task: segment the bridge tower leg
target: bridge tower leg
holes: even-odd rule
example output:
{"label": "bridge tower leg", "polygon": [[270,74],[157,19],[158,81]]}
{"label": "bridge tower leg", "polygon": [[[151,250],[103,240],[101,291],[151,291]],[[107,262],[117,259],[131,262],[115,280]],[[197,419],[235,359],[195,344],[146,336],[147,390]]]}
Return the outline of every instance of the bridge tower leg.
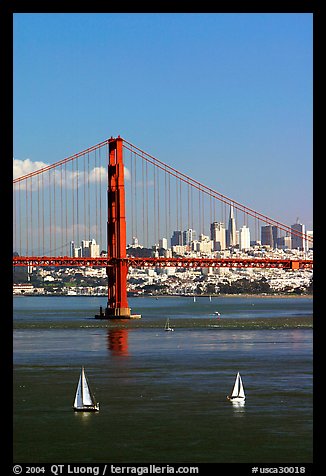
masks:
{"label": "bridge tower leg", "polygon": [[122,318],[126,319],[131,317],[131,311],[128,305],[127,294],[127,281],[128,265],[123,260],[126,256],[126,228],[125,205],[124,169],[123,158],[123,140],[119,135],[117,139],[111,138],[109,142],[108,186],[107,198],[108,198],[107,240],[107,248],[108,258],[114,259],[115,265],[107,267],[108,285],[108,298],[107,307],[105,311],[105,318]]}

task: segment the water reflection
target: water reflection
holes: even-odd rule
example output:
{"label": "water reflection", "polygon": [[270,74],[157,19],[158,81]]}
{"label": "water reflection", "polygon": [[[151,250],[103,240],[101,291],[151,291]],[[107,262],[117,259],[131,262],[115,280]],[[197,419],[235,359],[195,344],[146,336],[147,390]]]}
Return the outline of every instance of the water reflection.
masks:
{"label": "water reflection", "polygon": [[128,329],[110,329],[108,332],[108,348],[110,352],[114,355],[119,356],[128,356]]}
{"label": "water reflection", "polygon": [[245,402],[232,402],[232,404],[233,410],[237,417],[238,416],[244,416],[245,410]]}
{"label": "water reflection", "polygon": [[82,422],[87,423],[91,420],[90,419],[91,414],[94,414],[94,412],[80,411],[75,411],[74,413]]}

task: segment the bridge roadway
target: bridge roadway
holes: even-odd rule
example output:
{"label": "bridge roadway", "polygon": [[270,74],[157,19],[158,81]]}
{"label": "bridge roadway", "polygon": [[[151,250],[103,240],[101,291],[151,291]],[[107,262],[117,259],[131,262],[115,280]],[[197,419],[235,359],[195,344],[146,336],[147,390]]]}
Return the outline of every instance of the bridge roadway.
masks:
{"label": "bridge roadway", "polygon": [[182,268],[253,268],[286,269],[294,270],[303,269],[313,269],[313,260],[309,259],[300,259],[296,260],[290,259],[282,259],[260,258],[251,259],[245,258],[213,258],[191,257],[165,258],[161,257],[155,258],[141,258],[128,256],[122,259],[102,257],[93,258],[87,257],[78,257],[74,258],[65,256],[62,257],[16,256],[13,259],[13,266],[20,266],[49,267],[106,267],[115,266],[119,263],[123,263],[130,267],[137,268],[173,267]]}

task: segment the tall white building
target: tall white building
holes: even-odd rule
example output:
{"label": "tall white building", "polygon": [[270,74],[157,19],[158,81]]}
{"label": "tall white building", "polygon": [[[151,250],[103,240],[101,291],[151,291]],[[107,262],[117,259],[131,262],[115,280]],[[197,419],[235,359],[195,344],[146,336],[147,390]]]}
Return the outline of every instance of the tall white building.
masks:
{"label": "tall white building", "polygon": [[234,246],[236,246],[237,242],[236,235],[236,224],[234,216],[234,212],[233,205],[231,205],[230,208],[230,214],[229,218],[228,227],[226,238],[226,242],[227,247]]}
{"label": "tall white building", "polygon": [[91,240],[82,240],[81,245],[81,247],[76,247],[73,241],[70,242],[70,253],[72,257],[100,257],[99,246],[94,239]]}
{"label": "tall white building", "polygon": [[250,248],[250,229],[245,225],[244,224],[242,228],[240,228],[239,239],[239,246],[241,250],[249,250]]}
{"label": "tall white building", "polygon": [[[307,249],[313,249],[313,241],[307,240]],[[307,236],[312,238],[313,240],[313,230],[307,230],[306,232]]]}
{"label": "tall white building", "polygon": [[164,249],[166,250],[168,249],[168,245],[167,238],[163,238],[159,240],[159,247],[160,249]]}
{"label": "tall white building", "polygon": [[196,241],[196,231],[190,228],[187,230],[183,231],[183,244],[186,245],[190,245],[195,239]]}
{"label": "tall white building", "polygon": [[199,239],[199,241],[193,241],[194,249],[196,251],[204,253],[210,253],[212,250],[213,243],[212,240],[210,240],[209,236],[203,235],[205,234],[200,234]]}

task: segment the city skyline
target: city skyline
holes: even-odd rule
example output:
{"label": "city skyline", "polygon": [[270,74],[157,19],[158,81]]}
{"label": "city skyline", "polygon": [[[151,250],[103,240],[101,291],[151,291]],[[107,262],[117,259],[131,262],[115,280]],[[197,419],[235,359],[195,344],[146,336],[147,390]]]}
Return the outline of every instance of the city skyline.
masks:
{"label": "city skyline", "polygon": [[[272,249],[280,248],[285,249],[291,249],[304,248],[304,250],[313,249],[313,243],[307,240],[304,247],[302,243],[302,238],[294,235],[291,237],[288,233],[284,233],[275,226],[269,225],[261,225],[259,237],[254,239],[251,234],[249,226],[243,225],[238,228],[234,217],[228,220],[233,228],[234,241],[232,245],[227,241],[227,237],[230,233],[229,229],[225,227],[225,223],[215,221],[210,224],[208,234],[202,233],[197,233],[195,229],[174,230],[169,237],[161,236],[157,242],[153,241],[147,246],[140,242],[137,236],[131,236],[127,237],[127,248],[137,247],[152,248],[171,249],[176,246],[184,246],[188,245],[188,250],[205,252],[224,251],[230,248],[239,248],[239,250],[246,251],[252,246],[257,245],[268,246]],[[84,256],[96,257],[106,250],[106,245],[104,246],[96,240],[93,236],[86,239],[85,236],[79,240],[72,240],[64,246],[69,245],[69,252],[66,254],[72,257],[79,257]],[[290,226],[295,231],[313,237],[313,230],[307,230],[305,225],[298,221]],[[207,246],[203,249],[193,249],[191,245],[203,242],[207,242],[207,237],[211,243],[211,249]],[[230,210],[230,217],[234,215]],[[12,250],[17,253],[17,248]],[[27,253],[20,253],[23,255]]]}

